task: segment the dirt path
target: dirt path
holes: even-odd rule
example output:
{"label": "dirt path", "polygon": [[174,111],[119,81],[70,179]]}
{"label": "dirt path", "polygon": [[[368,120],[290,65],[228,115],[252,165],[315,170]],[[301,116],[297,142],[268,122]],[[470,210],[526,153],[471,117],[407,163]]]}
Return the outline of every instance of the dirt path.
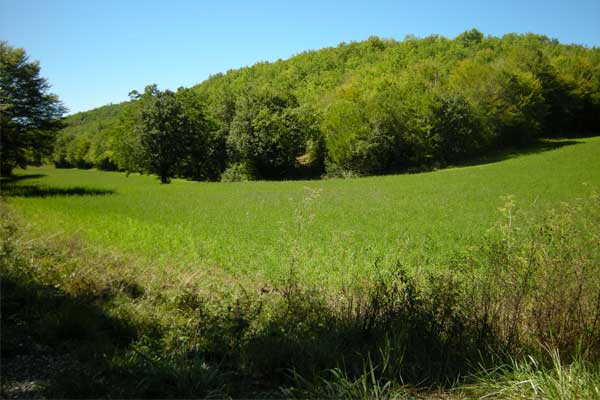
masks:
{"label": "dirt path", "polygon": [[8,349],[3,349],[0,361],[0,375],[1,379],[0,390],[0,398],[7,399],[37,399],[46,397],[48,387],[51,381],[57,378],[66,370],[79,367],[79,363],[67,354],[60,353],[47,346],[38,344],[28,337],[14,339]]}

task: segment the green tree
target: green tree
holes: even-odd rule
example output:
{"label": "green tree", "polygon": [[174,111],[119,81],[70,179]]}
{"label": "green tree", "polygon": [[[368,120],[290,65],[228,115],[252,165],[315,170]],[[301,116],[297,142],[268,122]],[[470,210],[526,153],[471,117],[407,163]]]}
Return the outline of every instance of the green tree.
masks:
{"label": "green tree", "polygon": [[14,168],[18,166],[25,168],[28,163],[40,162],[41,157],[50,154],[55,130],[60,127],[60,117],[67,111],[55,95],[48,93],[50,86],[46,80],[40,77],[40,67],[38,62],[30,62],[24,49],[14,48],[2,41],[0,47],[0,175],[5,176],[11,175]]}
{"label": "green tree", "polygon": [[[600,49],[561,44],[544,36],[511,34],[500,37],[487,36],[476,30],[469,30],[452,39],[431,35],[422,39],[410,37],[403,41],[372,38],[362,42],[343,43],[338,46],[299,54],[287,60],[258,64],[214,76],[188,90],[178,91],[175,95],[192,123],[182,139],[186,144],[173,170],[172,175],[201,180],[216,179],[227,165],[231,170],[224,175],[227,179],[250,178],[277,179],[320,175],[325,161],[329,171],[369,175],[440,166],[508,146],[524,144],[540,136],[590,133],[600,131]],[[142,102],[134,101],[70,116],[55,149],[57,163],[110,169],[114,161],[119,169],[144,172],[150,171],[141,141],[141,130],[136,128]]]}
{"label": "green tree", "polygon": [[471,29],[460,34],[456,37],[456,41],[465,46],[469,46],[481,43],[484,37],[483,33],[482,33],[476,29]]}
{"label": "green tree", "polygon": [[176,93],[168,90],[160,92],[155,85],[148,85],[142,95],[137,95],[134,91],[133,96],[139,98],[139,117],[137,126],[142,152],[142,166],[150,172],[158,175],[162,183],[169,183],[171,178],[175,176],[182,176],[199,179],[217,178],[221,171],[212,171],[213,139],[212,133],[215,128],[203,111],[203,106],[195,95],[187,89],[181,89]]}
{"label": "green tree", "polygon": [[225,166],[226,151],[225,146],[225,138],[215,122],[206,114],[204,105],[199,96],[189,89],[179,88],[175,94],[190,122],[188,129],[183,138],[185,151],[180,164],[179,175],[195,180],[214,180],[218,179]]}
{"label": "green tree", "polygon": [[305,153],[307,140],[311,136],[313,127],[311,121],[307,119],[298,107],[295,97],[269,93],[261,94],[242,98],[236,106],[236,115],[232,122],[228,142],[229,149],[233,160],[249,164],[261,178],[274,179],[280,179],[290,176],[296,165],[298,157]]}
{"label": "green tree", "polygon": [[[118,169],[125,171],[128,174],[132,172],[143,172],[149,169],[147,166],[142,140],[141,129],[139,129],[140,113],[140,106],[138,101],[132,101],[123,105],[120,113],[117,119],[116,127],[113,132],[113,157]],[[138,92],[132,92],[135,98]]]}
{"label": "green tree", "polygon": [[486,145],[484,136],[477,120],[469,104],[462,96],[455,94],[444,94],[440,98],[435,108],[436,120],[434,130],[436,134],[437,145],[436,159],[447,163],[459,161],[477,153]]}
{"label": "green tree", "polygon": [[148,85],[143,93],[139,98],[141,105],[140,116],[138,128],[141,134],[141,142],[149,171],[157,174],[163,184],[170,183],[170,178],[174,176],[179,162],[184,151],[184,144],[182,139],[189,128],[189,121],[181,105],[177,100],[174,92],[168,91],[160,92],[155,85]]}

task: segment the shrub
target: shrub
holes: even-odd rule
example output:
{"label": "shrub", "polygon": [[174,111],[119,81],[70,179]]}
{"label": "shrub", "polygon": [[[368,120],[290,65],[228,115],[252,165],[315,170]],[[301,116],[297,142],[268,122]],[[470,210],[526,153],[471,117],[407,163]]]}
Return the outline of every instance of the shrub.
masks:
{"label": "shrub", "polygon": [[252,164],[258,177],[269,179],[281,179],[293,175],[298,157],[305,153],[307,140],[311,135],[312,123],[299,108],[295,97],[286,93],[282,94],[266,92],[247,98],[240,99],[237,105],[236,114],[231,124],[230,133],[227,139],[230,154],[234,160]]}
{"label": "shrub", "polygon": [[241,182],[250,181],[255,179],[255,173],[253,168],[246,163],[238,163],[231,166],[224,171],[221,175],[220,181],[225,182]]}
{"label": "shrub", "polygon": [[483,326],[491,326],[501,339],[506,351],[515,354],[542,346],[559,350],[563,357],[572,356],[579,348],[588,358],[597,359],[600,355],[600,249],[597,244],[600,237],[597,222],[600,217],[598,208],[599,198],[595,196],[588,202],[581,201],[551,212],[543,223],[535,225],[528,231],[529,237],[518,231],[515,222],[514,203],[510,200],[502,210],[506,215],[506,222],[498,227],[480,250],[478,256],[467,259],[465,267],[472,275],[470,294],[465,303],[474,305],[473,316]]}

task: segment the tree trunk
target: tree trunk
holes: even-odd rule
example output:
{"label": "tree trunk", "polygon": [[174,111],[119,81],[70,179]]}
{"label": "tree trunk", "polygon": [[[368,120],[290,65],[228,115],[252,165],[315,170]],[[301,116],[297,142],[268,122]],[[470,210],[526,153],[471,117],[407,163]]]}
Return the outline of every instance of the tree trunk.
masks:
{"label": "tree trunk", "polygon": [[0,163],[0,176],[4,177],[8,177],[12,176],[13,166],[11,163],[1,162]]}

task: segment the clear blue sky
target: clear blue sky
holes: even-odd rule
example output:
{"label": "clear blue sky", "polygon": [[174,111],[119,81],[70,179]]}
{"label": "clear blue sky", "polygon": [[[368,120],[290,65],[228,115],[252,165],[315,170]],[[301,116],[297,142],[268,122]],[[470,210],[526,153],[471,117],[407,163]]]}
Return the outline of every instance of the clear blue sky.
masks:
{"label": "clear blue sky", "polygon": [[477,28],[485,34],[498,36],[509,32],[545,34],[562,42],[600,46],[600,0],[569,0],[439,1],[421,0],[401,1],[303,0],[255,1],[103,0],[0,0],[0,40],[7,40],[12,46],[25,48],[32,60],[40,60],[43,74],[71,112],[87,110],[107,103],[125,101],[131,89],[142,89],[147,83],[157,83],[161,89],[189,86],[200,82],[210,75],[262,61],[285,58],[305,50],[337,45],[343,41],[363,40],[372,35],[388,38],[403,39],[408,33],[421,37],[436,33],[452,38],[466,29]]}

